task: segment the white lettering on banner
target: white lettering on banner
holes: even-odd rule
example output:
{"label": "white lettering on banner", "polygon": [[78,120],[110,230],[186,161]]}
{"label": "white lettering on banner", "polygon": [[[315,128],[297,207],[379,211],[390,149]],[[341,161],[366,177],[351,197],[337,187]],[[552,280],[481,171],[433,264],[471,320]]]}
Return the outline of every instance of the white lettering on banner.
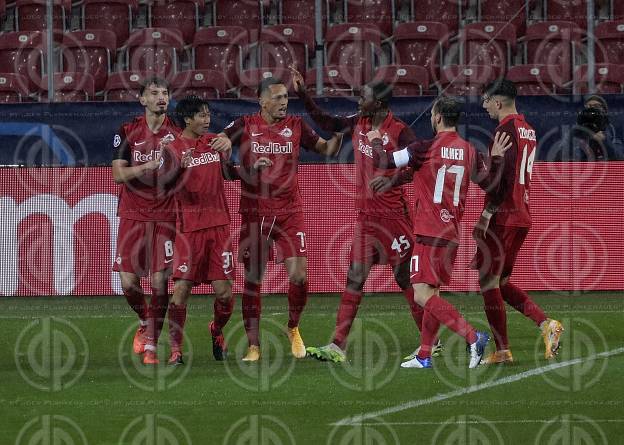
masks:
{"label": "white lettering on banner", "polygon": [[531,140],[532,141],[536,141],[536,137],[535,130],[531,129],[527,129],[519,126],[518,131],[519,129],[520,138],[525,139]]}
{"label": "white lettering on banner", "polygon": [[292,142],[288,142],[284,145],[275,142],[271,142],[266,145],[262,145],[257,142],[252,142],[252,152],[260,154],[288,154],[292,153]]}
{"label": "white lettering on banner", "polygon": [[453,160],[457,160],[461,161],[464,160],[464,150],[462,149],[450,147],[443,147],[445,146],[441,147],[441,158],[446,159]]}
{"label": "white lettering on banner", "polygon": [[148,162],[155,159],[159,154],[160,156],[160,150],[152,150],[148,153],[143,153],[137,150],[133,150],[133,156],[132,156],[135,162]]}
{"label": "white lettering on banner", "polygon": [[[47,194],[41,194],[31,197],[18,205],[13,198],[6,197],[0,198],[0,230],[4,235],[2,243],[2,253],[0,261],[0,294],[5,295],[15,295],[19,285],[19,236],[18,229],[20,222],[32,215],[42,214],[48,217],[52,224],[53,232],[53,271],[54,289],[59,294],[65,295],[73,293],[75,285],[74,232],[74,225],[83,217],[92,213],[104,215],[108,221],[110,238],[110,264],[113,263],[116,250],[116,239],[119,221],[116,216],[117,206],[117,196],[110,194],[94,194],[82,199],[72,208],[59,196]],[[115,293],[121,293],[121,287],[118,274],[111,271],[111,285]],[[26,262],[30,259],[25,255]]]}
{"label": "white lettering on banner", "polygon": [[198,157],[192,157],[190,162],[187,168],[189,168],[205,164],[216,162],[220,162],[220,158],[218,154],[214,153],[210,153],[206,152],[207,153],[203,153]]}
{"label": "white lettering on banner", "polygon": [[363,143],[360,139],[359,141],[358,150],[365,155],[371,158],[373,158],[373,150],[371,146]]}

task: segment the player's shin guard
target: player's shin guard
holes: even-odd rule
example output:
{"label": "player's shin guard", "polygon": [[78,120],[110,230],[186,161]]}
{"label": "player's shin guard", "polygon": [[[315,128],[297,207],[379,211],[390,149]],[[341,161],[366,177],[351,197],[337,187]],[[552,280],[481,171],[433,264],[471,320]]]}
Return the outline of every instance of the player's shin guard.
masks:
{"label": "player's shin guard", "polygon": [[417,356],[422,359],[430,358],[434,343],[437,337],[440,324],[438,320],[431,311],[425,310],[423,316],[421,334],[421,342],[419,351]]}
{"label": "player's shin guard", "polygon": [[230,297],[229,299],[220,299],[216,298],[213,305],[214,313],[214,327],[217,334],[221,333],[222,330],[225,326],[229,320],[232,314],[234,306],[234,298]]}
{"label": "player's shin guard", "polygon": [[545,321],[547,317],[539,306],[533,302],[526,292],[513,284],[509,282],[501,287],[500,288],[501,293],[504,300],[518,311],[535,322],[538,327]]}
{"label": "player's shin guard", "polygon": [[242,297],[242,312],[244,325],[248,339],[249,345],[254,345],[259,346],[259,325],[261,310],[260,285],[252,282],[245,281],[244,285],[244,289]]}
{"label": "player's shin guard", "polygon": [[438,321],[446,326],[465,339],[467,343],[471,344],[477,341],[476,330],[462,317],[452,304],[443,299],[437,295],[433,295],[427,302],[424,308],[425,310],[425,316],[427,316],[427,312],[434,316]]}
{"label": "player's shin guard", "polygon": [[411,286],[403,291],[405,298],[409,305],[412,316],[415,321],[419,331],[422,332],[423,330],[423,325],[424,309],[418,304],[414,300],[414,290]]}
{"label": "player's shin guard", "polygon": [[308,286],[307,282],[300,285],[295,284],[291,282],[289,285],[288,295],[289,311],[289,316],[288,327],[293,328],[298,326],[301,315],[307,302],[308,290]]}
{"label": "player's shin guard", "polygon": [[148,318],[148,309],[145,300],[144,292],[140,289],[132,288],[130,289],[124,289],[123,293],[125,297],[128,304],[139,317],[140,321],[145,322]]}
{"label": "player's shin guard", "polygon": [[345,349],[347,337],[349,333],[353,322],[356,316],[362,296],[362,291],[352,291],[346,288],[342,295],[337,315],[336,328],[333,343],[340,347],[343,351]]}
{"label": "player's shin guard", "polygon": [[499,288],[495,288],[482,292],[484,300],[484,307],[487,319],[494,337],[497,350],[504,350],[509,349],[509,345],[507,333],[506,312],[503,299]]}
{"label": "player's shin guard", "polygon": [[169,329],[171,345],[171,352],[177,351],[180,352],[182,351],[184,332],[184,326],[186,320],[187,308],[186,304],[177,305],[171,302],[168,309],[169,315]]}

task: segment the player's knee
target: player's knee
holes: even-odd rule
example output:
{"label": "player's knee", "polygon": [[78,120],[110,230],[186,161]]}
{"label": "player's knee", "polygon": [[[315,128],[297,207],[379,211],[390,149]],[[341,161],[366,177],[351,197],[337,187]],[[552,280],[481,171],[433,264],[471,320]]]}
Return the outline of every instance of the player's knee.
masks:
{"label": "player's knee", "polygon": [[360,291],[363,287],[365,279],[364,272],[363,268],[358,265],[352,264],[348,271],[347,278],[347,287],[352,290]]}
{"label": "player's knee", "polygon": [[126,279],[122,279],[121,284],[122,290],[124,294],[131,294],[135,293],[143,291],[142,290],[139,280]]}
{"label": "player's knee", "polygon": [[482,291],[486,291],[497,288],[500,286],[501,282],[500,277],[492,275],[485,275],[481,277],[480,276],[479,282],[481,290]]}
{"label": "player's knee", "polygon": [[435,292],[435,289],[431,286],[425,283],[419,283],[413,285],[414,291],[414,299],[416,303],[423,307],[425,306],[427,302]]}
{"label": "player's knee", "polygon": [[504,276],[506,277],[501,277],[499,284],[500,287],[502,287],[509,283],[510,277],[511,276]]}
{"label": "player's knee", "polygon": [[291,283],[297,286],[300,286],[306,283],[307,277],[306,271],[304,269],[303,271],[299,270],[290,274],[289,279],[290,283]]}

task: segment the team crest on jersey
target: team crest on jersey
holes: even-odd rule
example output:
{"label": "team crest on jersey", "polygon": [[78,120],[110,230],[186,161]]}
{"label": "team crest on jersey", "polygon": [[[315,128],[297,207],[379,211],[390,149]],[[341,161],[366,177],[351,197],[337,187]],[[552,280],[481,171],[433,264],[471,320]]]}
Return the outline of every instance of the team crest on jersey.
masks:
{"label": "team crest on jersey", "polygon": [[291,137],[293,133],[291,129],[287,127],[285,127],[279,134],[284,137],[286,138],[290,138]]}
{"label": "team crest on jersey", "polygon": [[122,261],[122,258],[119,256],[117,256],[116,261],[115,259],[116,264],[120,265]]}
{"label": "team crest on jersey", "polygon": [[174,140],[175,140],[175,136],[171,133],[169,133],[162,138],[161,137],[161,142],[164,144],[171,142]]}
{"label": "team crest on jersey", "polygon": [[120,135],[116,134],[114,136],[113,144],[114,148],[115,148],[119,147],[121,143],[121,139]]}
{"label": "team crest on jersey", "polygon": [[188,272],[189,269],[187,265],[185,264],[183,264],[179,266],[178,269],[180,272],[184,273]]}
{"label": "team crest on jersey", "polygon": [[440,212],[440,217],[443,222],[447,223],[451,221],[454,217],[447,209],[442,209]]}
{"label": "team crest on jersey", "polygon": [[389,138],[387,134],[384,134],[382,137],[382,142],[384,146],[388,144],[389,142]]}

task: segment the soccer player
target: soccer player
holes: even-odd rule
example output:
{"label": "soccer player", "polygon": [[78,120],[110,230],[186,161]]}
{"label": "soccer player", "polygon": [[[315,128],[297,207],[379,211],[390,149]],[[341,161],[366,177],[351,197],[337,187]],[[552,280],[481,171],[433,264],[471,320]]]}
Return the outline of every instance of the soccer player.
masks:
{"label": "soccer player", "polygon": [[[161,165],[160,155],[163,145],[177,138],[179,130],[166,114],[169,98],[168,82],[157,77],[149,77],[142,83],[139,100],[145,111],[143,115],[121,126],[113,141],[114,153],[112,164],[112,174],[116,183],[121,184],[117,213],[120,219],[117,238],[117,250],[113,270],[119,272],[123,292],[129,305],[139,317],[139,326],[134,337],[133,350],[137,355],[143,353],[147,337],[156,342],[161,331],[168,304],[168,281],[173,260],[173,244],[175,236],[175,213],[173,197],[167,183],[167,178],[157,175],[156,171]],[[149,308],[146,304],[140,278],[151,273],[151,297]]]}
{"label": "soccer player", "polygon": [[312,119],[324,130],[351,134],[355,158],[357,196],[356,201],[357,217],[354,236],[351,247],[350,260],[346,286],[340,301],[333,341],[325,346],[308,348],[308,353],[317,359],[338,362],[344,361],[347,338],[361,302],[363,287],[374,264],[391,264],[397,284],[403,291],[410,306],[413,317],[420,328],[423,311],[414,301],[412,288],[409,279],[409,261],[413,247],[412,226],[402,185],[411,181],[413,172],[409,169],[384,171],[376,169],[373,163],[373,151],[366,135],[370,130],[378,130],[382,135],[384,150],[391,152],[415,139],[412,130],[389,110],[388,105],[392,95],[391,86],[381,82],[364,86],[361,91],[357,114],[347,117],[335,117],[321,110],[307,94],[302,76],[295,68],[291,67],[297,91]]}
{"label": "soccer player", "polygon": [[[306,357],[306,350],[298,328],[300,317],[307,300],[308,287],[307,280],[306,233],[297,176],[300,146],[328,156],[336,155],[340,147],[343,135],[335,134],[329,141],[319,137],[300,117],[287,114],[288,94],[286,86],[278,79],[270,78],[262,81],[258,88],[260,113],[244,116],[234,121],[224,129],[224,133],[240,148],[239,156],[241,167],[241,189],[240,210],[242,221],[239,249],[239,257],[245,268],[245,277],[242,307],[243,317],[249,345],[244,361],[257,361],[260,357],[259,327],[260,311],[260,286],[267,263],[273,254],[272,245],[275,244],[277,252],[276,262],[283,262],[289,277],[288,301],[289,305],[288,337],[291,343],[291,352],[297,358]],[[257,173],[252,167],[260,157],[267,157],[273,165]]]}
{"label": "soccer player", "polygon": [[477,252],[470,266],[479,270],[480,289],[483,296],[486,315],[494,336],[496,351],[484,359],[484,364],[513,362],[507,332],[505,301],[535,323],[540,329],[545,345],[545,359],[553,358],[559,349],[559,340],[564,328],[559,321],[547,318],[542,309],[530,299],[526,292],[510,282],[517,255],[528,233],[531,223],[529,192],[533,164],[537,144],[535,131],[516,110],[515,100],[517,92],[514,83],[506,79],[499,79],[486,87],[483,97],[483,107],[491,118],[499,122],[496,132],[504,132],[511,135],[512,148],[505,153],[502,178],[493,199],[491,194],[486,196],[484,210],[473,232],[477,245]]}
{"label": "soccer player", "polygon": [[488,172],[485,161],[470,143],[460,137],[457,128],[461,112],[461,104],[453,98],[441,97],[432,104],[431,123],[435,136],[432,142],[415,142],[404,149],[390,154],[383,151],[380,132],[374,130],[368,134],[376,153],[380,158],[380,165],[392,168],[399,166],[411,166],[416,172],[414,176],[415,205],[414,222],[415,244],[410,263],[410,278],[414,291],[414,299],[424,310],[420,349],[415,357],[401,364],[405,368],[432,368],[431,352],[441,322],[465,339],[470,347],[470,356],[469,368],[475,368],[480,362],[489,338],[488,334],[476,331],[449,302],[440,297],[440,287],[449,284],[459,244],[460,224],[464,212],[466,197],[470,180],[477,183],[486,191],[499,180],[499,167],[505,150],[510,148],[509,135],[497,134],[492,147],[492,169]]}

